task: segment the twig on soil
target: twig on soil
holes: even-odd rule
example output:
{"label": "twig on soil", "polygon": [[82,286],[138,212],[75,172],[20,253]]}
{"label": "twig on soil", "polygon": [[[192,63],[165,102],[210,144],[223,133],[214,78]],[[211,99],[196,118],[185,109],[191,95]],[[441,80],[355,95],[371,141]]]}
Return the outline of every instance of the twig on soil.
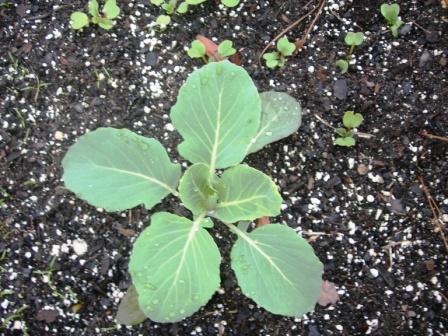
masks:
{"label": "twig on soil", "polygon": [[309,231],[302,231],[301,234],[309,236],[331,236],[335,235],[340,236],[344,236],[344,234],[339,232],[332,232],[328,233],[324,232],[316,232],[308,230]]}
{"label": "twig on soil", "polygon": [[444,231],[444,225],[440,219],[441,215],[440,211],[437,204],[429,192],[424,182],[423,176],[419,175],[418,180],[420,184],[420,188],[424,194],[426,198],[432,212],[433,216],[432,222],[436,227],[435,232],[439,232],[441,238],[444,244],[446,250],[448,253],[448,244]]}
{"label": "twig on soil", "polygon": [[295,42],[297,49],[301,49],[305,44],[309,34],[314,26],[317,20],[320,16],[322,12],[326,0],[320,0],[318,7],[318,10],[316,15],[313,19],[308,27],[302,35],[302,37]]}
{"label": "twig on soil", "polygon": [[426,137],[433,140],[438,140],[446,142],[448,142],[448,137],[445,137],[431,134],[425,131],[423,131],[418,134],[421,136]]}
{"label": "twig on soil", "polygon": [[[258,59],[261,66],[261,59],[265,52],[272,46],[274,46],[276,41],[286,34],[291,30],[298,25],[318,8],[318,7],[319,6],[315,7],[310,11],[291,24],[279,33],[273,40],[269,42],[260,54]],[[302,8],[307,8],[310,4],[313,1],[311,0]],[[321,2],[325,2],[325,0],[320,0]]]}

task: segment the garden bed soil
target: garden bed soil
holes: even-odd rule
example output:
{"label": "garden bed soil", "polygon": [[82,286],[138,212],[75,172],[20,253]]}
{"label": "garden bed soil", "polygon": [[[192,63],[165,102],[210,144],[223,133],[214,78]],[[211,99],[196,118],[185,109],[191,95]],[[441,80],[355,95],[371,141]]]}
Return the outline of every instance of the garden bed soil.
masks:
{"label": "garden bed soil", "polygon": [[[283,69],[269,70],[257,62],[260,51],[277,33],[305,13],[305,0],[246,0],[235,10],[223,9],[211,0],[179,18],[164,32],[155,32],[147,27],[159,13],[158,8],[143,0],[118,1],[122,11],[116,27],[107,32],[93,25],[79,33],[69,29],[70,12],[84,8],[87,1],[0,1],[0,260],[0,334],[5,335],[157,335],[445,335],[448,328],[448,253],[432,219],[432,212],[419,185],[419,175],[439,207],[443,226],[448,221],[448,143],[421,136],[423,131],[442,136],[448,136],[447,10],[442,8],[439,0],[400,1],[402,19],[406,24],[394,40],[379,12],[380,1],[328,1],[304,49],[289,59]],[[336,284],[341,299],[335,305],[317,308],[302,318],[278,317],[258,307],[241,293],[229,264],[229,251],[236,237],[219,225],[211,230],[223,254],[221,288],[205,307],[191,317],[173,325],[147,322],[135,327],[117,326],[114,321],[119,301],[131,282],[127,269],[132,242],[148,223],[150,214],[162,210],[189,216],[174,197],[169,197],[149,212],[141,207],[122,213],[106,213],[84,203],[63,187],[61,161],[69,146],[81,135],[102,126],[125,128],[159,140],[169,149],[171,159],[183,162],[175,150],[180,139],[170,123],[169,112],[182,82],[202,62],[188,58],[185,49],[198,33],[218,41],[231,38],[240,51],[242,63],[260,90],[285,91],[302,102],[304,120],[299,132],[248,157],[247,163],[271,175],[280,186],[284,200],[282,213],[275,221],[286,223],[308,238],[325,267],[324,278]],[[355,148],[334,147],[334,128],[339,126],[345,110],[361,112],[365,120],[359,130],[369,135],[358,139]],[[366,39],[354,52],[354,62],[346,75],[339,74],[334,62],[348,50],[343,41],[346,31],[364,31]],[[289,38],[300,37],[306,26],[301,25],[290,32]],[[87,243],[87,252],[82,254],[83,242]]]}

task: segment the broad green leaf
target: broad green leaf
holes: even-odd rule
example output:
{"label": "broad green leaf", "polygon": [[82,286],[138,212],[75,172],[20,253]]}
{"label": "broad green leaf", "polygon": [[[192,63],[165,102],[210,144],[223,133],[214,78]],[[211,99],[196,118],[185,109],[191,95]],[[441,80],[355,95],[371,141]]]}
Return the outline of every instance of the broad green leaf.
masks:
{"label": "broad green leaf", "polygon": [[279,39],[277,43],[277,48],[280,53],[285,56],[291,56],[295,50],[297,48],[296,47],[294,43],[290,43],[287,37],[282,37],[284,38]]}
{"label": "broad green leaf", "polygon": [[209,168],[206,164],[199,163],[191,166],[185,173],[181,179],[179,186],[179,195],[183,203],[195,216],[208,211],[212,210],[216,207],[217,199],[217,194],[213,185],[218,183],[216,176],[210,174]]}
{"label": "broad green leaf", "polygon": [[343,74],[347,72],[348,70],[349,64],[346,60],[340,59],[336,62],[336,66],[341,70],[341,74]]}
{"label": "broad green leaf", "polygon": [[98,20],[98,25],[102,28],[108,30],[110,30],[113,26],[113,21],[110,20],[106,18],[100,18],[99,22]]}
{"label": "broad green leaf", "polygon": [[175,7],[176,3],[172,1],[170,1],[170,2],[162,4],[161,7],[165,10],[167,14],[173,14],[175,10]]}
{"label": "broad green leaf", "polygon": [[188,48],[187,54],[192,58],[201,58],[205,56],[206,52],[206,48],[204,44],[198,40],[194,40],[191,44],[191,46],[189,50]]}
{"label": "broad green leaf", "polygon": [[221,42],[218,47],[218,53],[223,57],[228,57],[236,53],[236,49],[233,48],[233,42],[229,40],[225,40]]}
{"label": "broad green leaf", "polygon": [[225,171],[221,177],[220,182],[216,187],[218,194],[218,204],[212,215],[225,223],[233,223],[242,220],[251,220],[265,216],[276,216],[280,213],[282,200],[276,186],[270,177],[259,171],[246,165],[238,165]]}
{"label": "broad green leaf", "polygon": [[321,291],[323,266],[315,254],[311,246],[292,229],[284,225],[278,224],[269,224],[258,228],[248,233],[242,231],[232,225],[229,227],[239,236],[231,252],[231,264],[243,293],[262,307],[275,314],[290,316],[301,316],[306,313],[313,310]]}
{"label": "broad green leaf", "polygon": [[344,147],[350,147],[355,146],[356,143],[354,138],[352,136],[348,136],[346,137],[341,137],[336,139],[335,142],[336,145]]}
{"label": "broad green leaf", "polygon": [[197,5],[202,3],[206,1],[207,0],[185,0],[186,3],[190,5]]}
{"label": "broad green leaf", "polygon": [[240,1],[241,0],[221,0],[221,3],[228,7],[234,7],[238,5]]}
{"label": "broad green leaf", "polygon": [[398,18],[398,17],[400,10],[400,6],[395,3],[390,5],[388,4],[382,4],[380,8],[382,14],[389,24],[390,25],[394,25]]}
{"label": "broad green leaf", "polygon": [[344,137],[352,137],[353,135],[353,131],[342,127],[340,128],[336,128],[335,131],[339,136]]}
{"label": "broad green leaf", "polygon": [[116,18],[119,14],[120,13],[120,9],[116,4],[116,0],[107,0],[103,8],[103,12],[106,16],[108,19],[112,19]]}
{"label": "broad green leaf", "polygon": [[350,46],[358,46],[363,43],[364,38],[364,34],[361,32],[353,33],[355,32],[348,32],[346,36],[345,37],[345,43]]}
{"label": "broad green leaf", "polygon": [[182,136],[184,140],[178,147],[179,153],[192,163],[204,163],[209,166],[211,174],[218,168],[225,168],[240,163],[244,158],[249,143],[258,130],[260,121],[260,99],[256,88],[251,78],[243,68],[226,61],[209,63],[191,74],[180,90],[176,104],[171,108],[171,118],[176,129]]}
{"label": "broad green leaf", "polygon": [[185,14],[188,10],[188,3],[185,1],[184,1],[180,3],[176,10],[179,14]]}
{"label": "broad green leaf", "polygon": [[248,148],[248,153],[252,153],[258,151],[267,144],[277,141],[288,136],[297,131],[301,123],[301,106],[295,99],[286,93],[280,92],[269,91],[260,94],[262,110],[261,111],[261,123],[258,131]]}
{"label": "broad green leaf", "polygon": [[89,21],[88,17],[85,13],[81,12],[74,12],[71,14],[70,21],[71,27],[76,30],[79,29],[80,29],[88,25],[89,23]]}
{"label": "broad green leaf", "polygon": [[281,65],[281,62],[278,60],[267,60],[266,63],[267,67],[272,69],[278,67],[282,66]]}
{"label": "broad green leaf", "polygon": [[147,319],[146,315],[142,312],[138,303],[138,295],[136,290],[133,285],[128,288],[126,293],[122,299],[119,305],[116,319],[118,324],[133,325],[139,324]]}
{"label": "broad green leaf", "polygon": [[88,3],[88,11],[90,15],[97,19],[100,17],[99,8],[98,2],[95,0],[90,0]]}
{"label": "broad green leaf", "polygon": [[128,209],[143,204],[149,209],[170,193],[176,193],[176,189],[181,173],[180,165],[171,163],[165,149],[157,140],[144,137],[125,129],[99,128],[80,137],[78,141],[69,149],[62,162],[64,173],[63,177],[66,187],[75,193],[80,198],[97,207],[104,208],[109,211],[118,211]]}
{"label": "broad green leaf", "polygon": [[159,15],[156,20],[156,24],[160,25],[161,26],[165,26],[169,24],[171,20],[171,17],[166,15]]}
{"label": "broad green leaf", "polygon": [[344,114],[343,119],[343,123],[346,128],[351,129],[359,127],[363,121],[364,120],[362,115],[359,113],[355,113],[352,111],[346,111]]}
{"label": "broad green leaf", "polygon": [[202,227],[210,225],[210,219],[203,220],[202,216],[193,222],[188,219],[164,212],[153,215],[151,219],[151,225],[143,231],[134,244],[130,260],[129,269],[133,283],[137,289],[140,308],[151,320],[158,322],[176,322],[195,313],[200,307],[207,303],[220,284],[219,269],[221,258],[218,248],[210,234]]}

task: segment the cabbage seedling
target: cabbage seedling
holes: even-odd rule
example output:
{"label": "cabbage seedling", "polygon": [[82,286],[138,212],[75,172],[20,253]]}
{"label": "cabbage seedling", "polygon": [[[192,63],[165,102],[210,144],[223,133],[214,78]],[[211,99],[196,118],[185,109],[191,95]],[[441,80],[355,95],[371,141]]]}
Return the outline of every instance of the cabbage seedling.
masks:
{"label": "cabbage seedling", "polygon": [[[102,28],[108,30],[112,28],[114,24],[113,19],[119,16],[120,10],[116,4],[116,0],[106,0],[106,1],[100,13],[98,2],[95,0],[90,0],[88,4],[88,12],[91,16],[90,22],[98,25]],[[70,22],[73,29],[78,30],[83,28],[89,25],[89,17],[84,12],[78,11],[71,14],[71,18]]]}
{"label": "cabbage seedling", "polygon": [[346,73],[348,70],[349,65],[349,61],[351,60],[353,52],[355,47],[361,45],[364,39],[364,34],[361,32],[356,33],[350,32],[349,31],[346,35],[344,40],[346,44],[351,47],[350,48],[345,61],[345,59],[340,59],[336,62],[336,66],[340,68],[342,74]]}
{"label": "cabbage seedling", "polygon": [[395,3],[390,5],[388,4],[382,4],[380,8],[381,13],[386,20],[391,31],[393,36],[396,38],[398,37],[398,30],[401,26],[403,23],[399,17],[400,10],[400,6]]}
{"label": "cabbage seedling", "polygon": [[[216,49],[208,53],[206,45],[202,42],[197,39],[192,42],[191,47],[187,51],[188,56],[192,58],[201,58],[206,64],[210,61],[219,61],[228,58],[236,53],[236,49],[233,48],[233,42],[229,40],[225,40],[216,47],[214,43],[210,41]],[[208,58],[207,54],[211,55]]]}
{"label": "cabbage seedling", "polygon": [[192,214],[189,219],[165,211],[152,214],[150,226],[143,230],[133,245],[129,266],[133,285],[123,299],[117,317],[119,322],[127,324],[139,323],[146,318],[159,322],[176,322],[193,314],[206,304],[220,285],[220,269],[221,256],[217,245],[208,230],[216,224],[227,226],[237,238],[231,252],[231,265],[243,293],[272,313],[290,316],[299,316],[313,309],[321,291],[323,266],[306,240],[298,236],[294,230],[283,224],[270,224],[248,231],[247,222],[263,216],[276,216],[280,213],[282,200],[277,187],[269,176],[247,165],[241,163],[246,155],[257,151],[267,144],[278,140],[296,131],[301,123],[301,108],[297,101],[285,93],[273,92],[259,93],[247,72],[242,68],[227,61],[209,63],[191,74],[181,88],[170,115],[173,124],[184,140],[178,146],[179,155],[193,164],[181,175],[181,165],[172,163],[163,145],[153,138],[144,137],[125,129],[101,128],[83,135],[68,151],[63,160],[65,186],[93,206],[112,211],[121,211],[143,204],[149,210],[169,194],[177,196]]}
{"label": "cabbage seedling", "polygon": [[356,142],[354,138],[354,129],[360,126],[363,121],[363,116],[359,113],[355,113],[352,111],[348,111],[344,113],[343,119],[343,123],[344,127],[335,129],[338,136],[335,141],[335,144],[339,146],[348,147],[355,146]]}
{"label": "cabbage seedling", "polygon": [[296,49],[295,44],[290,42],[287,37],[283,37],[277,41],[277,46],[276,44],[277,51],[269,53],[265,53],[263,56],[266,62],[267,67],[272,69],[278,67],[282,67],[285,65],[286,57],[291,56]]}

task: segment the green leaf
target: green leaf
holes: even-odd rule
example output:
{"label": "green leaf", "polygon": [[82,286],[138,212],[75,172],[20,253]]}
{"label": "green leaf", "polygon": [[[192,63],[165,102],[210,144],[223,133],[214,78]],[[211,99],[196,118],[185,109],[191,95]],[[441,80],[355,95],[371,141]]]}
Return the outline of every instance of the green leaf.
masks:
{"label": "green leaf", "polygon": [[400,11],[400,6],[395,3],[390,5],[388,4],[382,4],[380,8],[381,13],[383,16],[387,21],[390,26],[394,25],[398,18]]}
{"label": "green leaf", "polygon": [[334,131],[341,137],[351,137],[353,136],[353,132],[350,130],[348,130],[344,128],[338,128]]}
{"label": "green leaf", "polygon": [[349,31],[345,37],[345,43],[350,46],[358,46],[363,43],[364,38],[364,34],[361,32],[354,33]]}
{"label": "green leaf", "polygon": [[238,5],[240,1],[241,0],[221,0],[221,3],[226,6],[229,7],[234,7]]}
{"label": "green leaf", "polygon": [[297,131],[301,123],[301,106],[295,99],[286,93],[280,92],[268,91],[260,94],[261,102],[261,124],[259,129],[248,148],[248,153],[252,153],[258,151],[267,144],[277,141],[288,136]]}
{"label": "green leaf", "polygon": [[116,4],[116,0],[107,0],[102,10],[105,15],[108,19],[113,19],[117,17],[120,13],[120,9]]}
{"label": "green leaf", "polygon": [[144,137],[125,129],[99,128],[80,137],[78,141],[70,147],[62,162],[64,173],[63,177],[66,187],[75,193],[80,198],[97,207],[103,208],[109,211],[119,211],[131,208],[143,203],[149,209],[170,193],[176,193],[175,189],[178,183],[181,173],[180,165],[171,163],[165,149],[157,140]]}
{"label": "green leaf", "polygon": [[185,14],[188,10],[188,3],[185,1],[183,1],[183,2],[178,5],[180,6],[178,6],[176,11],[180,14]]}
{"label": "green leaf", "polygon": [[269,68],[273,69],[274,68],[279,67],[281,66],[281,62],[278,60],[267,60],[266,62],[266,66]]}
{"label": "green leaf", "polygon": [[263,59],[265,59],[267,61],[274,60],[278,60],[279,58],[279,53],[277,52],[272,52],[270,53],[266,53],[263,55]]}
{"label": "green leaf", "polygon": [[186,3],[190,5],[197,5],[202,3],[206,1],[207,0],[185,0]]}
{"label": "green leaf", "polygon": [[229,40],[225,40],[219,44],[218,49],[218,53],[223,57],[228,57],[236,53],[236,49],[233,48],[233,42]]}
{"label": "green leaf", "polygon": [[192,58],[201,58],[205,56],[206,54],[206,48],[204,44],[198,40],[194,40],[191,44],[191,46],[189,50],[188,48],[187,54]]}
{"label": "green leaf", "polygon": [[341,137],[336,139],[335,142],[336,145],[346,147],[350,147],[355,146],[356,143],[354,138],[351,136],[347,136],[349,137]]}
{"label": "green leaf", "polygon": [[71,21],[70,22],[72,29],[76,29],[74,30],[80,29],[86,26],[88,26],[89,22],[88,16],[85,13],[81,12],[77,11],[79,12],[73,12],[71,15],[70,19]]}
{"label": "green leaf", "polygon": [[160,5],[165,2],[164,1],[164,0],[150,0],[151,3],[155,5]]}
{"label": "green leaf", "polygon": [[359,113],[355,113],[352,111],[346,111],[344,114],[343,119],[343,123],[345,127],[351,129],[359,127],[363,121],[364,120],[362,115]]}
{"label": "green leaf", "polygon": [[348,70],[349,64],[346,60],[340,59],[336,62],[336,66],[341,70],[341,74],[343,74],[347,72]]}
{"label": "green leaf", "polygon": [[181,180],[179,186],[179,193],[181,200],[185,206],[187,208],[196,216],[202,213],[212,210],[216,207],[217,199],[217,194],[213,185],[218,183],[217,178],[213,175],[210,174],[209,167],[201,163],[193,165],[186,171]]}
{"label": "green leaf", "polygon": [[169,24],[171,20],[171,17],[166,15],[159,15],[156,20],[156,24],[160,25],[161,26],[165,26]]}
{"label": "green leaf", "polygon": [[[97,19],[100,17],[99,8],[98,2],[95,0],[90,0],[88,3],[88,11],[90,15],[96,19]],[[93,22],[96,23],[98,22]]]}
{"label": "green leaf", "polygon": [[286,226],[278,224],[268,224],[246,233],[231,225],[231,230],[239,236],[231,252],[231,264],[243,293],[262,307],[275,314],[290,316],[301,316],[306,313],[313,310],[321,291],[323,266],[315,254],[311,246],[292,229]]}
{"label": "green leaf", "polygon": [[98,22],[98,25],[102,28],[107,30],[111,30],[109,29],[113,28],[113,21],[110,20],[106,18],[100,18]]}
{"label": "green leaf", "polygon": [[260,99],[256,88],[251,78],[243,68],[226,61],[210,63],[192,73],[180,90],[176,104],[171,108],[171,118],[176,129],[182,136],[184,140],[178,147],[179,153],[192,163],[204,163],[208,165],[212,174],[218,168],[225,168],[240,163],[244,158],[249,143],[258,130],[260,121]]}
{"label": "green leaf", "polygon": [[284,38],[279,39],[277,43],[277,49],[282,55],[287,56],[291,56],[295,50],[296,48],[295,44],[294,43],[290,43],[287,37],[282,37]]}
{"label": "green leaf", "polygon": [[220,284],[219,269],[221,258],[218,248],[210,234],[202,227],[210,225],[210,219],[203,220],[202,216],[193,222],[188,219],[164,212],[154,214],[151,219],[151,225],[143,231],[134,244],[130,260],[129,267],[133,282],[137,290],[140,309],[152,320],[158,322],[176,322],[193,314],[209,300]]}
{"label": "green leaf", "polygon": [[175,10],[175,3],[172,1],[168,2],[170,3],[165,3],[160,6],[165,10],[167,14],[173,14]]}
{"label": "green leaf", "polygon": [[126,293],[122,299],[119,305],[116,319],[118,324],[133,325],[139,324],[147,319],[146,315],[142,312],[139,306],[138,301],[138,295],[136,290],[133,285],[128,288]]}
{"label": "green leaf", "polygon": [[216,187],[218,194],[218,204],[215,210],[211,215],[226,223],[233,223],[242,220],[251,220],[265,216],[275,216],[280,213],[282,200],[276,186],[270,177],[259,171],[246,165],[238,165],[225,171],[221,177],[220,182]]}

